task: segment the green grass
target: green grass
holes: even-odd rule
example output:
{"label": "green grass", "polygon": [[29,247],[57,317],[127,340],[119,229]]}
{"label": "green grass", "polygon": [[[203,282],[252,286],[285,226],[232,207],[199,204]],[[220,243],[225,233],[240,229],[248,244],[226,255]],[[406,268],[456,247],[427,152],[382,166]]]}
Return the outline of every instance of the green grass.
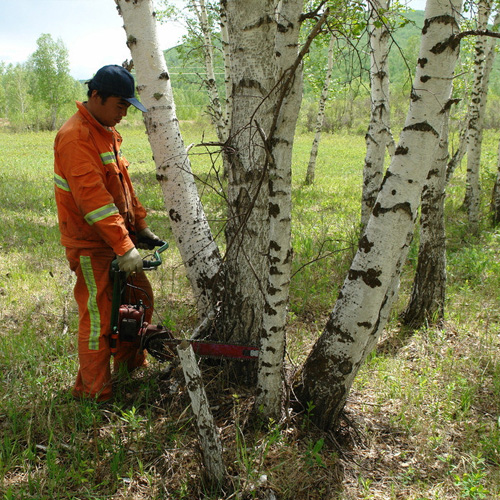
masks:
{"label": "green grass", "polygon": [[[500,296],[500,232],[488,226],[486,213],[496,166],[496,134],[486,133],[483,172],[483,224],[479,238],[468,235],[464,213],[459,210],[464,192],[464,168],[457,171],[447,197],[448,240],[448,292],[444,325],[411,332],[398,325],[398,314],[407,302],[417,254],[416,241],[403,274],[400,298],[382,339],[358,375],[346,408],[346,417],[338,434],[320,433],[307,418],[314,408],[263,429],[253,427],[248,417],[252,394],[244,388],[220,393],[216,366],[206,374],[209,395],[221,433],[229,480],[218,497],[202,480],[202,468],[188,400],[177,373],[163,378],[164,366],[157,362],[117,386],[116,400],[107,407],[73,401],[69,394],[77,369],[76,338],[77,314],[72,292],[74,282],[59,241],[52,181],[52,133],[0,133],[0,367],[0,499],[172,499],[259,498],[259,489],[267,485],[282,499],[400,499],[498,498],[500,494]],[[298,135],[293,159],[293,236],[294,258],[287,347],[289,364],[298,366],[321,333],[356,248],[364,143],[363,136],[323,135],[314,186],[303,186],[312,134]],[[152,229],[172,243],[161,270],[152,275],[159,317],[181,335],[187,333],[197,319],[179,253],[173,244],[146,136],[141,128],[123,127],[124,149],[137,192],[149,211]],[[223,229],[224,208],[219,193],[202,185],[205,181],[216,184],[220,158],[208,155],[202,146],[191,149],[193,169],[200,180],[204,206],[216,234]],[[182,125],[186,144],[201,142],[200,126]]]}

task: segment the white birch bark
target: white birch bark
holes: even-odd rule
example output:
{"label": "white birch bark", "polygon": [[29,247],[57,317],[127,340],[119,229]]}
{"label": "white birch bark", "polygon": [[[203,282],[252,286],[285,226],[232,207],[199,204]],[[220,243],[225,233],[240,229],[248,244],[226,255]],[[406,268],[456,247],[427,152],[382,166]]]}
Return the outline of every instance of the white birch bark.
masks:
{"label": "white birch bark", "polygon": [[268,264],[266,257],[269,248],[268,179],[269,172],[265,139],[269,133],[273,116],[273,103],[269,96],[275,85],[276,64],[274,51],[276,26],[273,4],[259,0],[249,0],[244,2],[222,1],[221,7],[227,17],[230,64],[230,72],[233,81],[232,96],[233,107],[229,139],[225,151],[228,167],[228,222],[226,228],[227,248],[225,258],[227,267],[226,296],[223,304],[224,314],[222,320],[228,337],[241,342],[260,342]]}
{"label": "white birch bark", "polygon": [[401,268],[406,258],[414,227],[423,187],[435,155],[444,118],[443,111],[451,93],[453,73],[458,54],[458,41],[452,36],[459,32],[458,19],[461,9],[461,0],[427,0],[423,33],[408,115],[398,144],[349,272],[323,333],[305,362],[295,389],[296,394],[304,405],[311,401],[315,406],[314,418],[321,427],[328,428],[335,425],[340,412],[344,406],[355,376],[383,329],[396,294]]}
{"label": "white birch bark", "polygon": [[276,32],[275,53],[280,54],[277,60],[277,80],[274,119],[267,142],[269,171],[268,182],[268,209],[269,229],[267,257],[267,282],[264,292],[264,305],[258,372],[256,406],[266,417],[279,418],[282,405],[283,373],[283,365],[285,346],[287,308],[288,302],[292,259],[291,242],[291,171],[293,142],[302,94],[302,65],[298,64],[299,48],[300,18],[303,6],[303,0],[282,0],[278,5],[276,20],[279,27]]}
{"label": "white birch bark", "polygon": [[137,76],[138,90],[141,100],[148,110],[145,116],[146,127],[156,166],[156,174],[162,190],[165,206],[168,211],[172,230],[186,268],[187,275],[197,301],[198,313],[202,318],[211,311],[216,300],[214,296],[221,267],[221,262],[217,246],[214,241],[198,195],[189,160],[182,138],[176,113],[169,75],[163,54],[159,47],[156,32],[156,22],[152,0],[115,0],[123,17],[127,39],[127,44],[131,52]]}
{"label": "white birch bark", "polygon": [[369,27],[370,55],[371,110],[369,127],[365,137],[367,147],[363,175],[364,179],[363,183],[361,213],[361,227],[365,226],[372,210],[384,175],[384,164],[386,148],[391,149],[391,156],[394,151],[394,142],[391,131],[390,124],[389,81],[389,67],[388,60],[390,35],[387,27],[384,23],[379,27],[375,24],[380,22],[380,16],[389,9],[389,0],[372,0],[369,4],[370,8]]}
{"label": "white birch bark", "polygon": [[444,308],[446,293],[446,238],[444,210],[447,165],[449,154],[448,150],[449,114],[447,111],[436,157],[423,190],[420,220],[420,232],[418,261],[410,299],[408,304],[401,316],[404,324],[417,328],[427,323],[443,321],[444,315]]}
{"label": "white birch bark", "polygon": [[220,18],[221,40],[224,65],[224,75],[225,97],[225,104],[223,107],[224,114],[223,118],[224,122],[224,127],[227,133],[226,138],[229,133],[229,129],[231,121],[232,105],[232,81],[230,67],[230,54],[229,37],[227,23],[227,17],[225,8],[220,8]]}
{"label": "white birch bark", "polygon": [[[469,106],[468,123],[466,191],[463,205],[467,208],[469,227],[474,234],[478,231],[480,215],[480,198],[481,194],[480,183],[480,170],[481,148],[483,114],[484,108],[481,104],[484,100],[486,95],[483,83],[486,57],[487,36],[477,36],[475,44],[474,79]],[[477,25],[477,30],[486,30],[489,16],[491,12],[492,0],[480,0],[478,4]]]}
{"label": "white birch bark", "polygon": [[200,370],[197,363],[191,344],[186,341],[180,344],[177,348],[178,354],[183,371],[188,391],[190,397],[192,410],[195,416],[203,456],[203,460],[210,480],[215,483],[221,483],[225,473],[225,468],[222,455],[222,446],[218,430],[210,410],[210,406],[206,395]]}
{"label": "white birch bark", "polygon": [[213,48],[211,32],[209,24],[206,5],[204,0],[191,0],[191,4],[198,18],[203,39],[203,50],[206,74],[205,84],[208,94],[210,102],[209,108],[212,119],[215,126],[218,138],[222,144],[226,141],[228,133],[227,126],[224,122],[224,117],[215,77]]}
{"label": "white birch bark", "polygon": [[328,50],[328,57],[327,70],[318,106],[318,111],[316,121],[315,137],[314,138],[310,154],[305,181],[306,186],[314,183],[315,169],[322,129],[324,123],[325,111],[325,107],[328,96],[332,73],[333,71],[333,60],[335,37],[331,34]]}

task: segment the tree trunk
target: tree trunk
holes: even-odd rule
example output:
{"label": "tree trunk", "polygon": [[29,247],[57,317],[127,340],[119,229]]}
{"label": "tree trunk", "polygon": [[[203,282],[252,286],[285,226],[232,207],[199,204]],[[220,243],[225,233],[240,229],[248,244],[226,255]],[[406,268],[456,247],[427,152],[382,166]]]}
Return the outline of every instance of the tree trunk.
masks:
{"label": "tree trunk", "polygon": [[390,35],[387,25],[380,20],[389,7],[389,0],[375,0],[370,3],[369,33],[370,49],[371,114],[367,133],[365,138],[367,148],[363,173],[363,183],[361,217],[361,227],[365,227],[376,200],[384,174],[384,163],[386,148],[391,148],[394,153],[394,142],[391,131],[390,124],[389,81],[389,67],[388,60]]}
{"label": "tree trunk", "polygon": [[316,120],[316,126],[315,135],[312,146],[305,180],[305,185],[310,185],[314,183],[316,161],[321,137],[322,128],[324,123],[325,111],[325,107],[328,96],[332,73],[333,71],[333,60],[335,37],[331,34],[328,51],[328,65],[318,107],[318,112]]}
{"label": "tree trunk", "polygon": [[276,3],[259,0],[245,2],[221,2],[227,19],[231,74],[233,83],[232,98],[233,106],[230,133],[225,152],[229,167],[228,190],[228,223],[226,229],[226,294],[223,306],[222,328],[228,338],[243,342],[261,342],[258,373],[257,407],[267,416],[279,415],[282,390],[282,368],[285,339],[285,328],[291,266],[291,157],[296,123],[300,106],[302,80],[298,41],[303,0],[284,0]]}
{"label": "tree trunk", "polygon": [[493,220],[493,224],[496,225],[500,222],[500,142],[498,147],[497,162],[497,173],[495,183],[493,189],[491,204],[491,211]]}
{"label": "tree trunk", "polygon": [[209,111],[218,136],[219,141],[223,144],[226,140],[228,135],[227,124],[224,119],[225,114],[222,109],[220,98],[215,77],[214,66],[214,58],[211,31],[209,23],[207,10],[205,0],[191,0],[191,3],[200,23],[201,33],[203,37],[203,50],[206,74],[205,86],[207,90],[210,102],[209,107]]}
{"label": "tree trunk", "polygon": [[401,315],[403,323],[417,328],[429,322],[439,322],[443,320],[446,289],[446,239],[444,209],[447,164],[449,155],[448,150],[448,129],[449,113],[446,113],[446,117],[441,134],[438,151],[422,194],[422,199],[420,223],[420,237],[417,267],[410,300],[405,310]]}
{"label": "tree trunk", "polygon": [[125,0],[115,0],[123,17],[127,38],[127,43],[132,55],[137,75],[138,91],[144,104],[148,110],[145,116],[146,127],[156,166],[157,177],[163,193],[165,206],[169,213],[172,230],[182,257],[190,283],[196,298],[200,317],[204,317],[211,312],[220,294],[220,287],[223,283],[220,256],[202,207],[191,170],[190,162],[183,142],[176,115],[170,80],[164,57],[158,45],[156,33],[156,22],[152,0],[137,0],[133,2]]}
{"label": "tree trunk", "polygon": [[226,294],[223,305],[224,310],[223,325],[227,339],[253,343],[259,341],[262,329],[267,263],[265,258],[269,243],[268,189],[269,177],[266,144],[261,135],[269,133],[274,109],[269,95],[274,87],[275,59],[273,53],[276,27],[272,3],[265,4],[267,10],[263,10],[262,1],[250,0],[245,2],[221,2],[227,15],[230,55],[230,73],[234,82],[232,91],[233,107],[230,135],[225,151],[229,167],[228,188],[228,222],[226,228],[227,249],[225,258],[227,267]]}
{"label": "tree trunk", "polygon": [[452,36],[459,32],[458,19],[461,9],[461,0],[428,0],[419,57],[412,91],[409,112],[396,149],[357,252],[324,331],[306,361],[297,380],[295,392],[304,406],[311,402],[314,406],[314,419],[322,428],[331,428],[336,424],[358,370],[375,345],[386,322],[395,297],[402,267],[406,259],[424,186],[437,149],[444,119],[443,112],[448,103],[460,43]]}
{"label": "tree trunk", "polygon": [[225,474],[225,468],[222,455],[222,446],[218,430],[210,410],[210,406],[206,395],[200,370],[198,366],[192,346],[189,342],[184,341],[177,347],[177,351],[183,371],[191,402],[192,409],[195,416],[204,462],[210,482],[216,484],[220,484]]}
{"label": "tree trunk", "polygon": [[220,10],[220,21],[221,37],[222,51],[224,63],[224,76],[225,98],[225,105],[223,106],[224,114],[223,121],[224,119],[224,127],[228,135],[231,121],[232,109],[232,82],[230,66],[230,59],[229,36],[228,31],[226,10],[222,7]]}
{"label": "tree trunk", "polygon": [[291,171],[293,143],[302,95],[302,66],[298,48],[303,0],[288,0],[282,2],[275,19],[279,28],[276,32],[275,53],[281,55],[277,59],[277,82],[273,121],[266,143],[268,154],[268,203],[269,237],[266,255],[267,264],[261,339],[261,350],[259,358],[257,388],[256,406],[265,417],[279,418],[282,406],[283,374],[287,311],[292,260],[291,237]]}
{"label": "tree trunk", "polygon": [[[480,168],[482,133],[482,127],[484,108],[482,104],[486,98],[487,93],[484,85],[487,38],[486,36],[477,36],[475,44],[474,79],[469,108],[467,151],[467,165],[466,188],[464,206],[467,210],[469,226],[474,235],[478,231],[480,215]],[[486,29],[492,5],[491,0],[480,0],[478,4],[477,29],[482,30]]]}

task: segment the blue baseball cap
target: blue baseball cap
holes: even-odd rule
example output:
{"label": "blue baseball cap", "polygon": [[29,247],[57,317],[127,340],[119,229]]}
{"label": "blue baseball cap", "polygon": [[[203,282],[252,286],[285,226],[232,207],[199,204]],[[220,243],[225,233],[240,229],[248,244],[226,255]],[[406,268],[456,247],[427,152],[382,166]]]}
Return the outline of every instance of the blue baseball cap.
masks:
{"label": "blue baseball cap", "polygon": [[106,65],[97,71],[95,75],[91,80],[87,82],[90,90],[96,90],[120,97],[134,106],[143,112],[147,112],[147,110],[135,97],[135,88],[134,79],[130,72],[122,66],[114,65]]}

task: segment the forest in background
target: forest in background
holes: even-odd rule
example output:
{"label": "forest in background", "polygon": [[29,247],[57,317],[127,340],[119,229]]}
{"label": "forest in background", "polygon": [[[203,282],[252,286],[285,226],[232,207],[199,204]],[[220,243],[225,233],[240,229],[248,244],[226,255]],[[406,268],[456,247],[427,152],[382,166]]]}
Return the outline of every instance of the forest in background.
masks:
{"label": "forest in background", "polygon": [[[69,74],[68,54],[63,40],[54,41],[50,34],[42,34],[37,42],[38,46],[28,61],[14,65],[0,62],[0,125],[13,131],[30,130],[56,130],[74,111],[74,100],[85,100],[86,82],[74,80]],[[370,93],[368,65],[369,54],[366,35],[362,34],[356,39],[351,39],[348,44],[339,36],[337,43],[339,56],[333,72],[329,98],[326,106],[323,130],[329,133],[342,131],[365,135],[369,117]],[[403,123],[408,103],[408,98],[417,57],[424,16],[424,12],[409,10],[401,13],[398,22],[403,26],[394,28],[389,59],[391,90],[391,111],[394,130],[399,130]],[[188,42],[164,51],[174,93],[178,119],[192,121],[209,120],[207,113],[208,95],[203,89],[205,70],[201,48]],[[299,130],[310,132],[314,129],[319,96],[326,69],[327,43],[319,37],[312,45],[305,62],[304,94],[299,122]],[[500,61],[496,58],[491,76],[484,129],[500,129],[500,116],[495,111],[500,105]],[[472,42],[464,41],[462,47],[460,65],[456,72],[463,84],[455,87],[457,93],[468,87],[470,83],[464,77],[471,74],[473,51]],[[223,81],[223,70],[221,58],[216,54],[216,76]],[[457,107],[452,118],[452,124],[464,116],[465,106]],[[138,112],[131,110],[128,121],[137,122],[142,119]]]}

